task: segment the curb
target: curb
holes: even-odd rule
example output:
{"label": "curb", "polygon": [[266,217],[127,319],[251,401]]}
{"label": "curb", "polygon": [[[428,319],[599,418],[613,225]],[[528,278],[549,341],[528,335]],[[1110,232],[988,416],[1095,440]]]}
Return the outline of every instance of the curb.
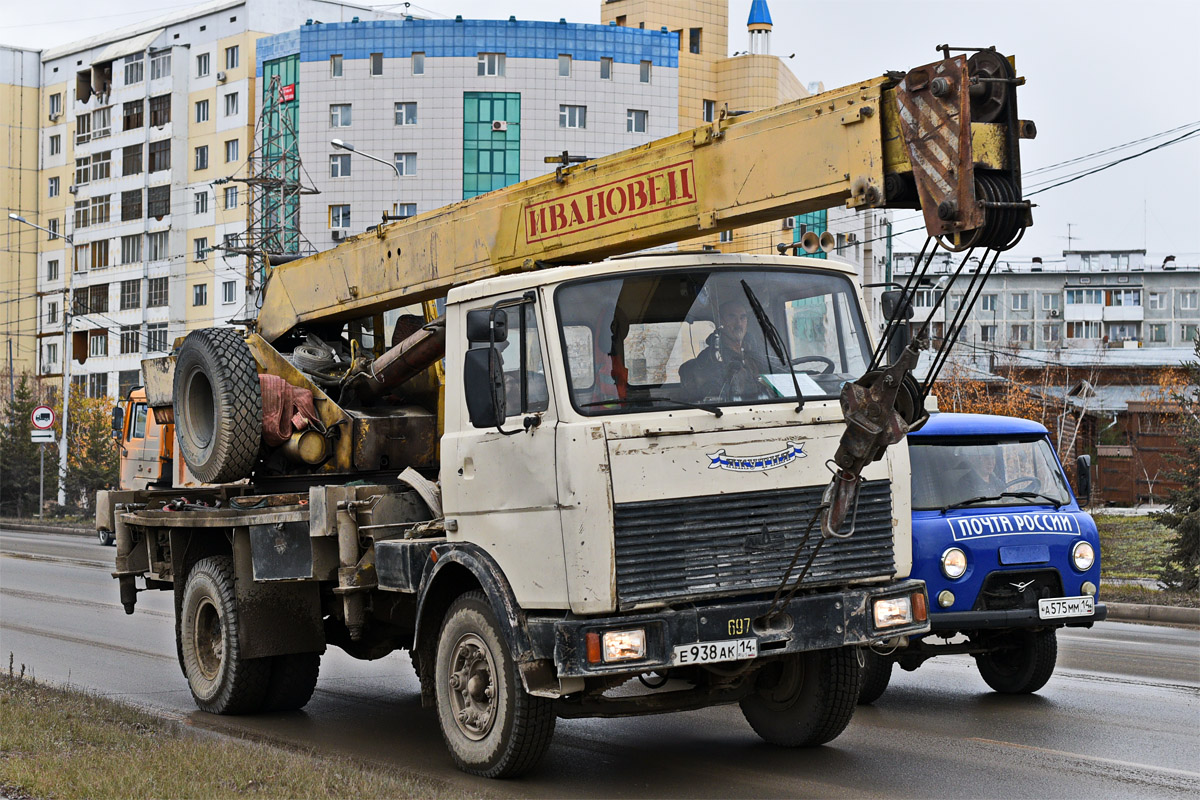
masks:
{"label": "curb", "polygon": [[0,528],[13,530],[17,531],[95,537],[96,533],[95,529],[73,524],[54,525],[31,523],[6,522],[0,522]]}
{"label": "curb", "polygon": [[1185,625],[1200,627],[1200,608],[1192,608],[1142,604],[1107,602],[1109,620],[1119,621]]}

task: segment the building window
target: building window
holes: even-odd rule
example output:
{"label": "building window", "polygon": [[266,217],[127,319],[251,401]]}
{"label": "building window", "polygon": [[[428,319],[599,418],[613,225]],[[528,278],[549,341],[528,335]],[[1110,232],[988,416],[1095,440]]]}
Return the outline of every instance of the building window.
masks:
{"label": "building window", "polygon": [[149,107],[150,125],[153,127],[163,127],[171,121],[171,116],[170,95],[162,95],[150,98]]}
{"label": "building window", "polygon": [[1102,289],[1068,289],[1066,292],[1066,305],[1090,304],[1095,305],[1102,305],[1104,301],[1104,294]]}
{"label": "building window", "polygon": [[75,159],[75,177],[74,182],[76,186],[82,186],[89,183],[91,171],[90,168],[90,156],[86,156]]}
{"label": "building window", "polygon": [[167,323],[148,324],[146,333],[147,337],[147,352],[165,352],[167,349]]}
{"label": "building window", "polygon": [[194,170],[203,170],[208,168],[209,162],[207,145],[203,145],[195,148]]}
{"label": "building window", "polygon": [[43,363],[43,370],[48,371],[54,367],[58,360],[58,348],[56,343],[47,343],[45,350],[45,359]]}
{"label": "building window", "polygon": [[237,185],[232,187],[226,187],[224,191],[224,206],[226,210],[236,208],[238,204],[238,189]]}
{"label": "building window", "polygon": [[236,69],[239,65],[239,46],[235,45],[230,47],[225,48],[225,69],[228,70]]}
{"label": "building window", "polygon": [[600,79],[605,80],[611,80],[612,78],[613,59],[610,57],[600,57]]}
{"label": "building window", "polygon": [[208,251],[208,241],[207,237],[198,237],[193,240],[194,246],[194,260],[202,262],[207,260]]}
{"label": "building window", "polygon": [[49,114],[53,116],[61,115],[62,111],[62,93],[55,93],[50,95],[49,100]]}
{"label": "building window", "polygon": [[383,53],[370,53],[370,74],[373,76],[381,76],[383,73]]}
{"label": "building window", "polygon": [[1167,324],[1149,324],[1147,327],[1148,338],[1151,343],[1165,343],[1167,340]]}
{"label": "building window", "polygon": [[141,262],[142,244],[142,238],[140,234],[134,234],[132,235],[126,235],[121,237],[121,263],[126,265]]}
{"label": "building window", "polygon": [[197,77],[205,77],[209,75],[210,71],[210,53],[202,53],[197,55],[196,60],[196,73]]}
{"label": "building window", "polygon": [[1061,333],[1061,327],[1057,324],[1047,324],[1042,326],[1042,337],[1044,342],[1049,343],[1059,341]]}
{"label": "building window", "polygon": [[[109,240],[105,239],[101,239],[91,243],[90,250],[91,269],[101,269],[109,267]],[[107,289],[105,295],[105,308],[100,310],[107,310]]]}
{"label": "building window", "polygon": [[330,112],[330,127],[334,128],[347,127],[351,126],[352,112],[351,104],[332,104],[329,106]]}
{"label": "building window", "polygon": [[56,259],[47,261],[47,281],[56,281],[59,277],[59,272],[60,262]]}
{"label": "building window", "polygon": [[586,128],[586,106],[578,105],[559,105],[559,128],[577,128],[581,129]]}
{"label": "building window", "polygon": [[142,205],[142,190],[137,189],[128,191],[121,193],[121,221],[129,221],[143,218]]}
{"label": "building window", "polygon": [[[164,260],[169,257],[168,244],[168,231],[147,233],[147,259],[151,261]],[[149,294],[152,301],[154,297],[154,280],[162,280],[164,288],[167,278],[160,279],[150,279],[151,288]],[[165,305],[165,301],[159,305]],[[151,306],[156,304],[151,302]]]}
{"label": "building window", "polygon": [[194,194],[194,213],[199,214],[205,214],[208,210],[208,195],[206,191],[202,191]]}
{"label": "building window", "polygon": [[416,153],[394,153],[394,162],[399,175],[403,177],[409,177],[417,175],[417,157]]}
{"label": "building window", "polygon": [[1014,293],[1011,297],[1011,305],[1013,311],[1029,311],[1029,298],[1028,293]]}
{"label": "building window", "polygon": [[1195,342],[1197,338],[1199,325],[1191,323],[1182,323],[1180,330],[1180,336],[1181,344],[1190,344]]}
{"label": "building window", "polygon": [[395,125],[413,125],[417,124],[417,102],[396,102],[394,105]]}
{"label": "building window", "polygon": [[647,132],[648,112],[644,110],[637,110],[631,109],[627,111],[627,132],[643,133]]}
{"label": "building window", "polygon": [[705,99],[703,102],[702,116],[704,122],[710,123],[714,121],[715,117],[716,101]]}
{"label": "building window", "polygon": [[48,218],[46,227],[47,229],[48,240],[55,240],[59,238],[59,222],[58,218]]}
{"label": "building window", "polygon": [[329,205],[329,227],[332,229],[349,229],[351,208],[349,204]]}
{"label": "building window", "polygon": [[111,217],[111,195],[101,195],[103,196],[92,197],[90,205],[91,223],[95,225],[109,222]]}
{"label": "building window", "polygon": [[150,74],[151,80],[157,80],[171,76],[171,53],[168,51],[152,55],[150,63]]}
{"label": "building window", "polygon": [[225,157],[225,163],[234,163],[238,161],[239,153],[239,140],[234,139],[225,141],[224,145]]}
{"label": "building window", "polygon": [[1025,324],[1015,324],[1011,326],[1011,341],[1015,342],[1026,343],[1029,341],[1029,326]]}
{"label": "building window", "polygon": [[139,352],[140,336],[140,326],[134,325],[132,326],[122,326],[120,329],[120,354],[131,354]]}
{"label": "building window", "polygon": [[58,320],[58,301],[51,301],[47,303],[46,320],[47,324],[56,324]]}
{"label": "building window", "polygon": [[89,308],[91,312],[108,312],[109,308],[109,288],[108,284],[101,284],[89,287]]}
{"label": "building window", "polygon": [[1066,338],[1071,339],[1099,339],[1101,336],[1101,323],[1097,321],[1087,322],[1080,321],[1076,322],[1067,322]]}
{"label": "building window", "polygon": [[239,107],[238,93],[235,92],[224,95],[224,114],[226,117],[237,116]]}
{"label": "building window", "polygon": [[225,304],[231,304],[235,302],[236,286],[235,281],[222,281],[222,302]]}
{"label": "building window", "polygon": [[170,202],[170,186],[165,185],[161,186],[151,187],[148,191],[147,196],[148,216],[161,219],[170,213],[171,209]]}
{"label": "building window", "polygon": [[147,307],[162,307],[168,305],[169,297],[169,278],[165,277],[151,278],[148,280]]}
{"label": "building window", "polygon": [[122,130],[127,131],[143,127],[144,123],[144,119],[145,103],[143,99],[124,103],[122,107]]}
{"label": "building window", "polygon": [[980,307],[981,311],[990,311],[994,312],[996,309],[996,295],[992,294],[984,294],[980,300]]}
{"label": "building window", "polygon": [[87,396],[91,399],[108,397],[108,372],[100,372],[87,375]]}
{"label": "building window", "polygon": [[343,69],[343,56],[340,54],[334,54],[330,56],[330,78],[340,78],[344,76]]}
{"label": "building window", "polygon": [[[76,201],[73,206],[74,216],[74,228],[79,229],[86,228],[89,224],[89,201],[83,200],[81,201]],[[81,246],[77,244],[76,249]]]}
{"label": "building window", "polygon": [[400,203],[394,205],[395,216],[403,218],[411,217],[416,215],[416,203]]}
{"label": "building window", "polygon": [[136,84],[142,82],[144,78],[144,53],[136,53],[124,57],[123,69],[124,85],[130,85]]}
{"label": "building window", "polygon": [[1167,307],[1166,298],[1166,293],[1162,292],[1148,292],[1148,307],[1153,310],[1162,310]]}
{"label": "building window", "polygon": [[351,158],[350,154],[334,154],[330,156],[330,178],[342,178],[351,176]]}
{"label": "building window", "polygon": [[87,288],[73,289],[72,296],[72,313],[76,315],[88,314],[88,292]]}
{"label": "building window", "polygon": [[1057,310],[1059,307],[1059,294],[1042,294],[1042,307],[1043,311],[1048,311]]}
{"label": "building window", "polygon": [[93,181],[105,180],[111,178],[111,151],[103,151],[94,154],[91,158],[91,177]]}
{"label": "building window", "polygon": [[143,170],[143,146],[139,144],[124,147],[122,151],[122,175],[126,176],[140,174]]}
{"label": "building window", "polygon": [[1180,310],[1197,310],[1198,293],[1195,291],[1183,291],[1179,292]]}
{"label": "building window", "polygon": [[52,198],[60,195],[60,177],[52,177],[48,179],[48,197]]}
{"label": "building window", "polygon": [[719,237],[719,241],[722,243],[730,243],[733,241],[734,235],[732,230],[729,230],[720,232]]}
{"label": "building window", "polygon": [[61,154],[61,135],[56,135],[49,136],[49,156],[57,155]]}
{"label": "building window", "polygon": [[689,52],[693,54],[701,54],[701,42],[702,28],[690,28],[689,31],[688,42]]}
{"label": "building window", "polygon": [[198,101],[195,104],[195,123],[203,123],[209,121],[209,102],[207,99]]}
{"label": "building window", "polygon": [[118,371],[118,398],[125,398],[133,388],[139,384],[140,378],[140,372],[137,368],[132,370],[124,370]]}
{"label": "building window", "polygon": [[413,52],[411,59],[412,75],[423,75],[425,72],[425,52]]}
{"label": "building window", "polygon": [[572,61],[572,56],[561,54],[558,57],[558,73],[559,77],[571,77]]}
{"label": "building window", "polygon": [[639,80],[642,83],[651,83],[651,61],[647,60],[642,60],[640,63]]}
{"label": "building window", "polygon": [[500,77],[505,76],[505,55],[501,53],[482,53],[478,53],[477,70],[477,76],[495,76]]}
{"label": "building window", "polygon": [[980,341],[986,343],[994,343],[996,340],[996,330],[997,326],[993,325],[982,325],[980,329]]}
{"label": "building window", "polygon": [[193,307],[206,306],[207,304],[207,291],[208,285],[203,283],[193,285]]}
{"label": "building window", "polygon": [[75,140],[77,145],[90,141],[91,135],[91,118],[90,114],[81,114],[76,119],[76,131]]}
{"label": "building window", "polygon": [[95,110],[92,114],[92,136],[93,140],[107,137],[111,134],[111,107],[106,107]]}

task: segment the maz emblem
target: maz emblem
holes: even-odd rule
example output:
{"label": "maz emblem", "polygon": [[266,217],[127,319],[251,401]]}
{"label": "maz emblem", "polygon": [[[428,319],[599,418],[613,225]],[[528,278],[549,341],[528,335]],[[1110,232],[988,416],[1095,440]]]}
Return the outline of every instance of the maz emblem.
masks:
{"label": "maz emblem", "polygon": [[758,456],[740,457],[727,456],[725,450],[721,449],[714,453],[705,455],[710,459],[709,469],[719,469],[742,472],[759,472],[786,466],[796,459],[807,457],[802,444],[787,442],[786,448],[777,452]]}

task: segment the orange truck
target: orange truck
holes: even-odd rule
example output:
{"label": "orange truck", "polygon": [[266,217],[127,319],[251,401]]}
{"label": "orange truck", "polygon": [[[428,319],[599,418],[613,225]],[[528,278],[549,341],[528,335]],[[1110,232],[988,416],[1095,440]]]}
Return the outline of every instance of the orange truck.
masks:
{"label": "orange truck", "polygon": [[[176,462],[174,455],[175,449],[174,424],[159,424],[148,404],[144,387],[136,387],[129,392],[124,402],[113,409],[112,433],[120,449],[120,490],[129,492],[157,488],[170,489],[172,485],[172,471]],[[111,513],[98,514],[97,536],[102,545],[112,545],[116,541],[113,528],[98,521],[112,520]],[[98,501],[110,505],[114,493],[99,493]],[[181,470],[186,470],[180,461]],[[177,485],[186,485],[186,480]]]}

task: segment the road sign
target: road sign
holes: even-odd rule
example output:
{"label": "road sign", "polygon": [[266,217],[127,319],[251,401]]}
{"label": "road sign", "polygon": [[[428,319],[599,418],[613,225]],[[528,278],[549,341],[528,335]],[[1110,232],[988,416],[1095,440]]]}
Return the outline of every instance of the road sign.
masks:
{"label": "road sign", "polygon": [[53,426],[56,418],[54,410],[47,406],[38,406],[32,412],[31,417],[33,426],[40,431],[50,430]]}
{"label": "road sign", "polygon": [[31,440],[35,443],[55,443],[55,435],[53,430],[33,430],[31,433]]}

